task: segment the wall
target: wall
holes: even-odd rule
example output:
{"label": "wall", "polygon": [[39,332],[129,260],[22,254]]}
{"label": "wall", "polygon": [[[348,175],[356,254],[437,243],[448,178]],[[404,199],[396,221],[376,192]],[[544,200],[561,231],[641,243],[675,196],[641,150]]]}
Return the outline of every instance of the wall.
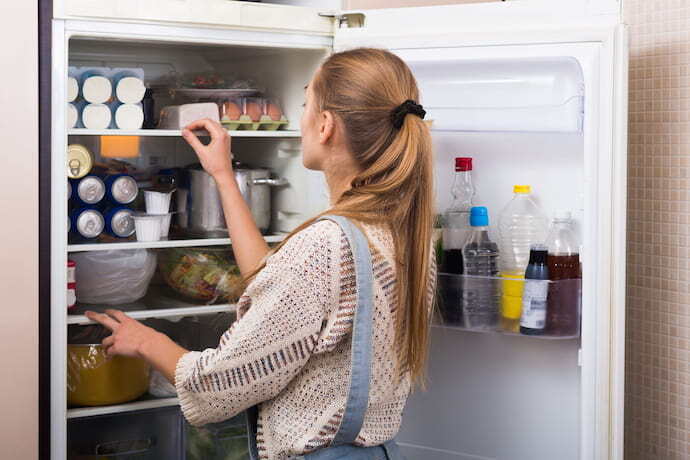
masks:
{"label": "wall", "polygon": [[690,161],[689,88],[690,37],[688,33],[690,1],[626,0],[624,11],[626,22],[630,24],[630,76],[628,246],[627,344],[626,369],[626,460],[690,459],[690,315],[688,245],[690,206],[688,171]]}
{"label": "wall", "polygon": [[4,378],[0,379],[0,459],[36,459],[38,448],[38,349],[37,345],[38,319],[38,147],[37,1],[0,2],[0,16],[3,20],[0,29],[0,57],[5,66],[0,75],[0,131],[2,135],[2,153],[0,157],[0,208],[2,212],[0,235],[3,262],[0,266],[0,291],[2,295],[2,319],[0,329],[0,368]]}

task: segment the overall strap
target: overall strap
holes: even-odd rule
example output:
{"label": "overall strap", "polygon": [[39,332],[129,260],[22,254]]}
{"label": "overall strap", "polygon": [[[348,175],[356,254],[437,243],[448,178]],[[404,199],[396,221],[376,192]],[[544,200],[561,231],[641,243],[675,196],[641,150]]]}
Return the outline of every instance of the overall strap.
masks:
{"label": "overall strap", "polygon": [[343,231],[349,243],[353,256],[356,279],[357,297],[357,303],[353,318],[352,341],[351,350],[352,356],[350,384],[344,413],[338,431],[335,436],[332,446],[354,443],[362,427],[369,400],[369,386],[371,370],[373,312],[374,308],[373,295],[373,277],[372,260],[367,238],[360,229],[348,219],[342,216],[332,215],[325,215],[318,220],[330,220],[338,224]]}

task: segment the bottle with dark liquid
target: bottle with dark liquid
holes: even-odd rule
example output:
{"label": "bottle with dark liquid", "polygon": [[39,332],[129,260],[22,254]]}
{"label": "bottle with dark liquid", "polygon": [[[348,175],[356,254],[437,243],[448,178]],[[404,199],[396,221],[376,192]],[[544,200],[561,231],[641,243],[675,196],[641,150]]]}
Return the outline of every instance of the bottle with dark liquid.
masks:
{"label": "bottle with dark liquid", "polygon": [[520,322],[520,333],[526,335],[542,335],[544,332],[546,319],[549,278],[547,263],[547,250],[546,246],[540,245],[532,245],[530,251],[530,258],[525,273],[525,278],[522,302],[522,308]]}
{"label": "bottle with dark liquid", "polygon": [[549,285],[548,301],[545,334],[551,336],[578,336],[580,325],[581,286],[581,267],[578,248],[572,226],[571,212],[561,211],[556,213],[551,230],[547,238],[549,279],[552,281]]}
{"label": "bottle with dark liquid", "polygon": [[[464,274],[462,250],[471,231],[470,222],[470,211],[475,191],[472,181],[471,173],[472,169],[472,158],[459,157],[455,159],[455,176],[451,193],[453,197],[453,202],[443,215],[443,251],[441,272],[458,275]],[[461,282],[455,280],[442,286],[442,297],[441,310],[446,323],[457,324],[462,322],[462,308],[461,304],[462,294]]]}

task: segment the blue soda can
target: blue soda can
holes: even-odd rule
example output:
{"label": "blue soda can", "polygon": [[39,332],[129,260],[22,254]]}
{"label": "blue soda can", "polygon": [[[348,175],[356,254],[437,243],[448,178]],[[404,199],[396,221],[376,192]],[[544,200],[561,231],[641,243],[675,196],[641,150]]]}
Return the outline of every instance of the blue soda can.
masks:
{"label": "blue soda can", "polygon": [[125,174],[115,174],[106,176],[104,182],[105,182],[107,198],[114,204],[130,204],[137,198],[139,189],[136,181],[132,176]]}
{"label": "blue soda can", "polygon": [[87,239],[92,239],[97,237],[103,232],[105,223],[103,216],[100,211],[90,206],[77,208],[70,214],[71,230],[78,235]]}
{"label": "blue soda can", "polygon": [[96,205],[104,198],[106,191],[105,183],[97,176],[93,175],[88,175],[76,181],[76,192],[77,202],[82,205]]}
{"label": "blue soda can", "polygon": [[106,209],[104,213],[105,225],[105,232],[115,237],[124,238],[128,237],[135,233],[135,227],[132,210],[123,206],[116,206]]}

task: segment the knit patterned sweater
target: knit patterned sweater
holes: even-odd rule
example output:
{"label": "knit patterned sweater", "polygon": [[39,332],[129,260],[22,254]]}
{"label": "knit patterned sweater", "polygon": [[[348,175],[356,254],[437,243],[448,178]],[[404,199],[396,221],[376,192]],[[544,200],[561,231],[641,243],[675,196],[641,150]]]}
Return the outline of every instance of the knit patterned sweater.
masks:
{"label": "knit patterned sweater", "polygon": [[[175,382],[183,414],[192,425],[223,421],[254,405],[259,404],[257,444],[261,459],[281,460],[310,452],[330,444],[337,430],[344,411],[350,378],[352,324],[357,295],[352,251],[340,227],[331,220],[315,223],[292,237],[279,251],[268,258],[266,266],[249,285],[238,304],[238,319],[221,338],[217,348],[185,354],[177,364]],[[373,332],[373,348],[369,406],[356,444],[363,446],[378,445],[394,437],[399,429],[403,409],[411,387],[409,374],[396,372],[395,329],[397,305],[393,239],[384,227],[364,225],[363,229],[369,239],[373,260],[375,306]]]}

